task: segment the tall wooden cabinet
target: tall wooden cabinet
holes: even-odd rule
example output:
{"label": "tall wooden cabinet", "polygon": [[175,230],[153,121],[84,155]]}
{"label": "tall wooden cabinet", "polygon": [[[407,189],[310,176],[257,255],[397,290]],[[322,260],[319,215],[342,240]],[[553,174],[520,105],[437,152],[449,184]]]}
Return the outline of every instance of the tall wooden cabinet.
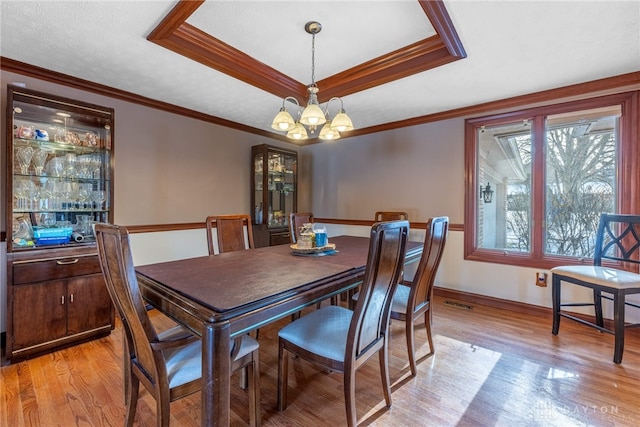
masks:
{"label": "tall wooden cabinet", "polygon": [[7,92],[6,178],[7,282],[7,359],[18,359],[40,354],[68,345],[109,334],[114,325],[114,310],[101,273],[92,227],[94,222],[113,222],[113,143],[114,113],[112,109],[9,85]]}
{"label": "tall wooden cabinet", "polygon": [[254,208],[252,213],[253,231],[254,240],[256,247],[260,247],[290,243],[289,224],[289,214],[297,211],[297,152],[263,144],[252,147],[251,184],[251,204]]}

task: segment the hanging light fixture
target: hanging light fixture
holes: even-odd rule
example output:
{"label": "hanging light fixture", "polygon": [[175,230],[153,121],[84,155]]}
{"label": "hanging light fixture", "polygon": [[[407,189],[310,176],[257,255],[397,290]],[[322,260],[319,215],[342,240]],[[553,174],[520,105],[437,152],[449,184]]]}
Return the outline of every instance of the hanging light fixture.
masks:
{"label": "hanging light fixture", "polygon": [[483,188],[481,184],[480,187],[480,194],[484,201],[484,203],[491,203],[493,198],[494,191],[492,190],[489,182],[488,182],[486,187]]}
{"label": "hanging light fixture", "polygon": [[[286,109],[285,102],[289,100],[295,103],[300,110],[300,105],[296,98],[289,96],[283,99],[282,107],[275,117],[271,126],[274,130],[286,132],[288,138],[296,140],[307,140],[309,133],[313,134],[322,125],[318,138],[326,140],[340,139],[340,132],[349,131],[354,128],[351,120],[345,111],[342,100],[337,97],[330,98],[323,112],[317,98],[318,88],[315,82],[315,35],[321,31],[322,25],[315,21],[305,23],[305,31],[312,35],[312,64],[311,83],[307,89],[309,94],[307,104],[302,112],[298,111],[299,118],[297,122]],[[333,119],[329,121],[329,104],[335,100],[340,101],[340,109]]]}

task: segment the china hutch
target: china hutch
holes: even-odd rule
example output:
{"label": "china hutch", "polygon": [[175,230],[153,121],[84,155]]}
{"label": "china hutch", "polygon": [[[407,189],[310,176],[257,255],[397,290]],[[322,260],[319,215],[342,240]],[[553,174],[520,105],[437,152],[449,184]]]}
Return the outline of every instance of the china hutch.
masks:
{"label": "china hutch", "polygon": [[33,91],[19,86],[9,85],[7,89],[6,144],[5,168],[6,172],[7,295],[7,359],[20,359],[109,334],[114,325],[114,310],[102,276],[92,226],[96,222],[113,222],[113,151],[114,109]]}
{"label": "china hutch", "polygon": [[289,224],[289,214],[297,211],[297,152],[263,144],[252,147],[251,184],[251,206],[253,206],[252,218],[254,242],[256,247],[270,246],[290,243]]}

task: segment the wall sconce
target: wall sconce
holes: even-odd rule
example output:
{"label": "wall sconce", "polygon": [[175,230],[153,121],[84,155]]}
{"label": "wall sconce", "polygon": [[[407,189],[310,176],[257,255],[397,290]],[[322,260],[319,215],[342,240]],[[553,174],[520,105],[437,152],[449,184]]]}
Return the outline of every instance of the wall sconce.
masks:
{"label": "wall sconce", "polygon": [[484,203],[491,203],[492,201],[493,196],[494,192],[491,188],[490,183],[487,183],[487,186],[483,188],[481,184],[480,189],[480,194],[484,201]]}

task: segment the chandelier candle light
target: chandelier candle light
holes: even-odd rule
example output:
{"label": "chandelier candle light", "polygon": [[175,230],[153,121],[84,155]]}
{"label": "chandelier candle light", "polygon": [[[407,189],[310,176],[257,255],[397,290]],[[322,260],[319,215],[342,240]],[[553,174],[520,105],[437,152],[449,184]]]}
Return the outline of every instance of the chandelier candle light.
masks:
{"label": "chandelier candle light", "polygon": [[[287,137],[296,140],[305,140],[309,138],[307,128],[308,127],[310,133],[314,134],[317,128],[322,126],[318,138],[325,140],[332,140],[340,138],[340,132],[349,131],[354,128],[351,120],[344,110],[342,100],[336,96],[332,98],[327,102],[324,113],[318,103],[317,94],[319,90],[315,82],[315,35],[321,31],[322,26],[319,22],[313,21],[305,23],[305,31],[312,35],[312,64],[311,83],[307,89],[309,96],[307,104],[302,112],[298,111],[299,120],[295,121],[285,107],[285,103],[288,99],[293,102],[300,108],[300,105],[296,98],[289,96],[283,99],[282,107],[274,119],[271,126],[274,130],[287,132]],[[333,119],[329,119],[329,104],[335,100],[340,101],[341,106],[339,111]]]}

